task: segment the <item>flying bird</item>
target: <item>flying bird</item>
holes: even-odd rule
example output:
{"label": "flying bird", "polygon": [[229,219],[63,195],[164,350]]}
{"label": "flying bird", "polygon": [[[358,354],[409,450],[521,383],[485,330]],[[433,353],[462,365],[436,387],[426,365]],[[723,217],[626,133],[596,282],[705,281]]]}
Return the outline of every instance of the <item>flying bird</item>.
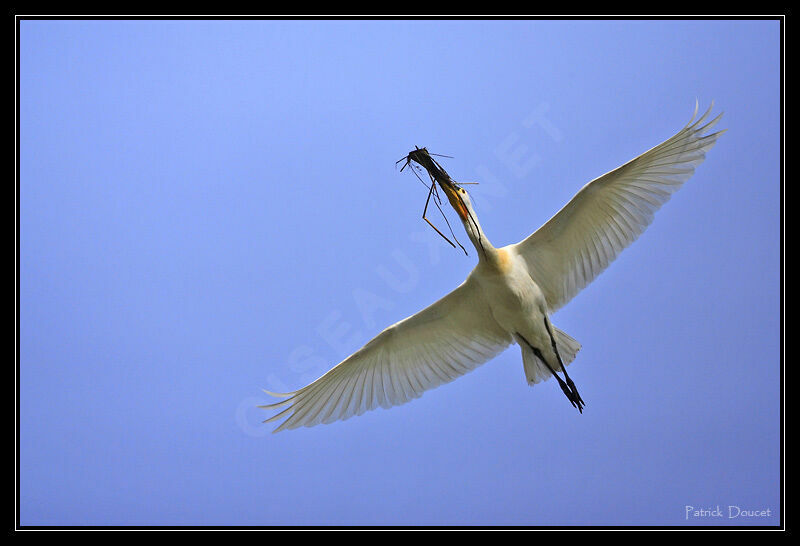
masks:
{"label": "flying bird", "polygon": [[[697,120],[697,105],[689,123],[668,140],[583,186],[563,208],[534,233],[518,243],[495,249],[485,234],[467,192],[445,174],[430,173],[449,199],[478,255],[478,263],[460,286],[427,308],[383,330],[367,344],[313,382],[291,393],[266,393],[284,400],[258,407],[280,411],[264,422],[283,420],[272,432],[343,420],[379,407],[387,408],[403,404],[478,367],[516,343],[520,347],[525,377],[530,386],[554,377],[570,403],[581,412],[585,404],[566,368],[574,359],[581,346],[576,340],[552,324],[549,317],[595,278],[648,227],[656,211],[683,185],[724,131],[709,132],[723,114],[707,122],[714,104]],[[428,154],[425,148],[416,150],[416,160]]]}

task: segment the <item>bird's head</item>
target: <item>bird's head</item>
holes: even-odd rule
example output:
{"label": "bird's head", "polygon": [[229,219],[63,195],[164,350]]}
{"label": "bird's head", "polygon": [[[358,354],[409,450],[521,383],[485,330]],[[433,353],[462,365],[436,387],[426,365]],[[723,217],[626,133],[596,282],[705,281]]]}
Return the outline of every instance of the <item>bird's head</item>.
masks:
{"label": "bird's head", "polygon": [[465,189],[455,184],[445,181],[440,183],[440,185],[446,194],[451,205],[457,213],[462,221],[466,223],[471,216],[474,216],[470,199],[468,194]]}

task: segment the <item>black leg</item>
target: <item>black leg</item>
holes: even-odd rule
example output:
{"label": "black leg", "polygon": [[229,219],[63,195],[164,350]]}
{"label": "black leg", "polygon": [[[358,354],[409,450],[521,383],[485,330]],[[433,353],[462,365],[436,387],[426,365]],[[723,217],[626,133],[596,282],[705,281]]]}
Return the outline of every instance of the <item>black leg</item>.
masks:
{"label": "black leg", "polygon": [[585,403],[580,396],[573,382],[569,377],[565,366],[558,351],[556,342],[547,317],[545,316],[544,320],[546,328],[550,337],[552,348],[557,358],[565,377],[567,384],[575,395],[576,402],[578,403],[578,409],[582,411],[582,406],[585,406]]}
{"label": "black leg", "polygon": [[523,341],[545,365],[558,382],[558,383],[565,395],[573,406],[577,408],[582,414],[582,400],[579,400],[579,397],[576,398],[577,392],[570,388],[551,367],[540,350],[529,343],[521,334],[517,333],[517,334]]}

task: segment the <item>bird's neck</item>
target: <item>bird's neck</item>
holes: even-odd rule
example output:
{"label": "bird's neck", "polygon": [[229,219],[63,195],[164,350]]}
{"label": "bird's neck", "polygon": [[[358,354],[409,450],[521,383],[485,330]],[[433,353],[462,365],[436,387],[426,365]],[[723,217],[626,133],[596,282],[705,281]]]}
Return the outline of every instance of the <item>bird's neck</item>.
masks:
{"label": "bird's neck", "polygon": [[486,236],[473,211],[467,218],[462,220],[466,232],[477,252],[479,261],[484,262],[493,262],[497,260],[497,251]]}

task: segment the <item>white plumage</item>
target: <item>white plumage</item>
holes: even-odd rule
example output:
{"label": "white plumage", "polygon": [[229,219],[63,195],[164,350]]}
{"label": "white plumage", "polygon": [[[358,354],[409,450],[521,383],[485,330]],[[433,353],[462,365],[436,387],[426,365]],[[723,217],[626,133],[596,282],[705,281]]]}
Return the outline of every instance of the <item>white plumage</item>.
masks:
{"label": "white plumage", "polygon": [[[712,107],[696,121],[697,107],[690,123],[671,138],[625,164],[585,185],[558,213],[525,240],[496,250],[484,235],[467,193],[456,184],[439,181],[478,253],[479,261],[464,283],[443,298],[418,313],[387,328],[367,344],[312,383],[292,393],[269,393],[286,399],[262,408],[282,410],[266,422],[285,418],[275,431],[342,420],[379,407],[387,408],[404,403],[483,364],[515,342],[521,346],[525,374],[529,385],[554,376],[572,404],[581,410],[583,403],[565,368],[575,357],[581,344],[550,324],[549,315],[564,305],[601,272],[652,223],[654,213],[681,187],[724,131],[708,133],[722,115],[706,123]],[[566,383],[556,374],[563,371]]]}
{"label": "white plumage", "polygon": [[560,211],[533,234],[516,245],[516,249],[524,258],[533,276],[545,294],[551,313],[563,306],[612,262],[620,252],[636,239],[653,220],[654,214],[691,175],[724,130],[702,136],[718,122],[722,113],[703,126],[713,107],[713,102],[705,114],[695,121],[691,121],[676,135],[618,168],[586,184]]}

